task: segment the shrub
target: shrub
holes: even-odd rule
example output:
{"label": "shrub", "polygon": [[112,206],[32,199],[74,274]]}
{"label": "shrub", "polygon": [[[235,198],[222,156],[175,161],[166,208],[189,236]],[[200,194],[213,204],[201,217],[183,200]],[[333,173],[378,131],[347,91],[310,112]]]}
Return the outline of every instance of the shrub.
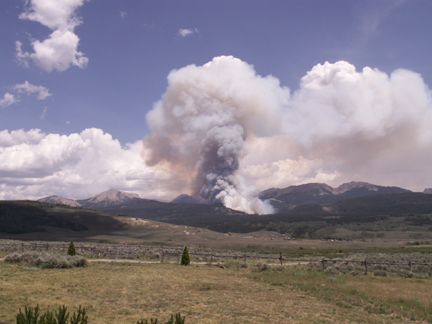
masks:
{"label": "shrub", "polygon": [[76,254],[75,246],[74,245],[73,241],[71,241],[68,248],[67,254],[70,256],[75,256]]}
{"label": "shrub", "polygon": [[184,315],[183,318],[180,313],[176,313],[178,314],[172,315],[171,316],[170,320],[168,320],[166,324],[185,324],[185,319]]}
{"label": "shrub", "polygon": [[[185,324],[185,317],[183,316],[179,313],[175,314],[171,314],[171,316],[169,320],[164,323],[166,324]],[[139,324],[161,324],[157,318],[151,318],[150,320],[146,319],[142,319],[136,323]]]}
{"label": "shrub", "polygon": [[88,324],[88,318],[87,314],[86,309],[79,306],[76,312],[71,315],[68,310],[66,306],[59,306],[57,310],[53,311],[49,310],[43,313],[40,312],[39,306],[33,307],[29,307],[25,306],[23,312],[20,308],[16,318],[16,324]]}
{"label": "shrub", "polygon": [[31,266],[36,266],[42,268],[62,268],[83,267],[87,265],[87,261],[84,257],[76,256],[68,256],[51,254],[44,252],[41,253],[37,252],[25,252],[23,253],[13,253],[5,257],[5,262],[20,264]]}
{"label": "shrub", "polygon": [[264,263],[260,263],[256,264],[256,265],[254,269],[254,271],[261,272],[267,271],[271,269],[271,268],[268,264]]}
{"label": "shrub", "polygon": [[190,265],[190,258],[187,246],[185,246],[182,254],[181,261],[181,265],[186,265],[184,266]]}

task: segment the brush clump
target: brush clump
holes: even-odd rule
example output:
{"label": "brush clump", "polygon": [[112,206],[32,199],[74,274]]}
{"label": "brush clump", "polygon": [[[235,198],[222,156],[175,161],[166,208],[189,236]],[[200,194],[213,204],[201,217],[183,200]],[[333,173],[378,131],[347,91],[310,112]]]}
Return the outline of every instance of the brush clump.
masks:
{"label": "brush clump", "polygon": [[30,266],[35,266],[41,268],[63,268],[84,267],[87,265],[87,261],[84,257],[80,256],[61,255],[43,252],[35,252],[31,252],[15,253],[10,254],[5,257],[5,262],[23,265]]}

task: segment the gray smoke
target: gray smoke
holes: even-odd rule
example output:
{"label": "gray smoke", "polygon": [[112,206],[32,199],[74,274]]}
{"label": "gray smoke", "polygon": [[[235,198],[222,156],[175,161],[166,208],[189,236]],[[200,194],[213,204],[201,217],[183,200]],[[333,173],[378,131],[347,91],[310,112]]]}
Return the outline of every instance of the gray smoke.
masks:
{"label": "gray smoke", "polygon": [[177,176],[184,178],[185,187],[193,194],[208,200],[221,202],[226,206],[252,212],[266,213],[272,211],[270,206],[256,198],[250,198],[254,193],[242,188],[242,180],[237,175],[246,140],[251,136],[269,134],[279,127],[279,121],[274,118],[279,107],[274,101],[275,97],[283,96],[284,90],[275,78],[269,77],[263,78],[256,75],[252,67],[238,59],[231,57],[219,57],[201,67],[192,65],[170,73],[168,77],[168,87],[161,101],[157,103],[147,117],[151,135],[146,140],[146,146],[150,151],[149,164],[164,164],[175,170]]}
{"label": "gray smoke", "polygon": [[414,189],[430,186],[432,182],[429,170],[432,159],[432,107],[431,92],[419,74],[406,70],[397,70],[389,75],[379,70],[366,67],[359,71],[347,62],[317,64],[302,78],[298,89],[292,93],[273,76],[259,77],[251,65],[231,56],[222,56],[202,66],[191,65],[171,72],[168,77],[168,86],[162,98],[146,116],[151,134],[144,140],[147,162],[157,168],[161,167],[175,178],[178,185],[193,194],[212,201],[218,201],[229,207],[247,212],[267,213],[272,211],[271,206],[255,197],[258,191],[272,187],[280,187],[307,182],[326,182],[335,185],[345,181],[358,180],[376,182],[386,185],[399,185]]}

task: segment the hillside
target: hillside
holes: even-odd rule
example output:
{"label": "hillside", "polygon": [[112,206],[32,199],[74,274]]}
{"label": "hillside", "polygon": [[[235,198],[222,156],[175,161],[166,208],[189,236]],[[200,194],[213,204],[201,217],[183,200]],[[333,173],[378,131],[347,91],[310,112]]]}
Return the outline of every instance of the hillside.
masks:
{"label": "hillside", "polygon": [[104,215],[100,212],[82,209],[73,208],[66,206],[56,206],[46,203],[30,201],[0,201],[0,232],[8,234],[21,234],[37,232],[45,232],[49,229],[78,232],[90,231],[93,232],[108,232],[122,228],[123,224],[115,219],[111,216]]}
{"label": "hillside", "polygon": [[268,200],[280,213],[291,209],[296,206],[307,204],[315,204],[326,205],[351,198],[364,197],[392,194],[409,193],[409,190],[398,187],[389,187],[376,185],[364,182],[350,182],[342,184],[338,187],[334,188],[326,184],[320,183],[311,183],[283,188],[274,188],[266,190],[260,193],[259,197],[264,200]]}

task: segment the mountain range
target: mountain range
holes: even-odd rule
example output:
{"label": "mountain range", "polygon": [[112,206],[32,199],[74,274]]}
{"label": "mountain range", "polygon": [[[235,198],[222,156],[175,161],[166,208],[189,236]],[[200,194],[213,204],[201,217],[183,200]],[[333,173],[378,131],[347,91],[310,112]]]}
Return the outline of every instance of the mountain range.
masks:
{"label": "mountain range", "polygon": [[123,230],[124,226],[121,220],[130,218],[150,220],[177,225],[193,226],[221,232],[251,232],[264,230],[290,234],[294,237],[322,238],[327,237],[362,237],[365,228],[375,231],[394,231],[405,234],[407,230],[425,231],[432,230],[432,194],[413,192],[402,188],[381,186],[362,182],[350,182],[335,188],[321,183],[312,183],[289,187],[268,189],[259,194],[260,198],[270,202],[277,211],[272,215],[251,215],[227,208],[220,204],[211,204],[198,198],[182,194],[171,202],[164,202],[142,198],[135,194],[113,190],[109,190],[93,197],[77,200],[56,196],[45,197],[37,201],[0,201],[0,232],[9,237],[15,233],[35,233],[48,230],[57,233],[83,233],[81,235],[101,234]]}
{"label": "mountain range", "polygon": [[[285,212],[302,205],[329,205],[347,199],[389,194],[395,194],[408,193],[412,191],[403,188],[392,186],[383,186],[362,182],[349,182],[341,185],[335,188],[323,183],[310,183],[291,186],[284,188],[272,188],[263,191],[258,195],[260,199],[269,201],[275,208],[277,212]],[[37,200],[45,203],[63,205],[71,207],[76,207],[100,209],[107,209],[117,207],[137,207],[145,205],[151,205],[168,204],[150,199],[145,199],[136,194],[111,189],[92,197],[86,199],[76,200],[58,196],[50,196]],[[199,197],[196,197],[185,194],[181,194],[170,202],[170,204],[179,205],[210,205],[211,203]],[[424,193],[432,193],[432,189],[425,189]]]}
{"label": "mountain range", "polygon": [[72,207],[95,208],[95,209],[121,205],[130,203],[134,200],[141,200],[140,195],[133,193],[129,193],[111,189],[90,198],[81,200],[75,200],[55,195],[46,197],[38,200],[40,202],[52,204],[57,205],[62,205]]}
{"label": "mountain range", "polygon": [[345,183],[335,188],[323,183],[311,183],[294,186],[290,186],[285,188],[274,188],[266,190],[260,193],[259,197],[264,200],[269,200],[272,205],[280,212],[281,211],[289,210],[299,205],[312,204],[321,204],[319,205],[331,204],[345,199],[379,195],[386,194],[394,194],[412,192],[409,190],[398,187],[391,187],[376,185],[364,182],[348,182],[350,183]]}

